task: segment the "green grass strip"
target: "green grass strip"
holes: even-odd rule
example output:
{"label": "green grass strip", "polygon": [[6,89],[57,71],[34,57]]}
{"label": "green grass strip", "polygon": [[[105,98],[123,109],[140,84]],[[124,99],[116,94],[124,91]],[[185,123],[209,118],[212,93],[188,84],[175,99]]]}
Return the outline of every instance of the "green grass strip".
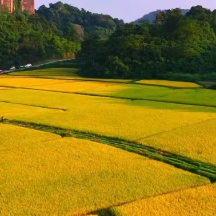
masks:
{"label": "green grass strip", "polygon": [[179,155],[151,147],[140,144],[139,143],[122,139],[113,137],[104,136],[88,132],[81,131],[68,129],[52,126],[34,123],[14,120],[9,120],[7,119],[2,123],[15,125],[32,129],[53,133],[59,135],[63,137],[71,137],[88,140],[115,147],[143,156],[172,165],[173,166],[190,172],[199,175],[203,176],[209,179],[212,183],[216,181],[216,166],[214,165],[195,160]]}

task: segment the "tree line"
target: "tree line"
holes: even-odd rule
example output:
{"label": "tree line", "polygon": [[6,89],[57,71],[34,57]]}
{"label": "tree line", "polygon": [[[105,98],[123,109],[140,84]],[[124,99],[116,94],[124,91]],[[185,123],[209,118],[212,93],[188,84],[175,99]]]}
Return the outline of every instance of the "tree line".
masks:
{"label": "tree line", "polygon": [[81,74],[86,76],[95,77],[133,79],[151,78],[170,79],[192,81],[201,79],[204,80],[216,80],[216,10],[212,11],[204,8],[201,6],[191,7],[191,10],[184,16],[179,8],[158,13],[154,22],[143,21],[138,24],[125,24],[114,32],[108,39],[97,37],[91,37],[84,41],[79,56],[84,63]]}

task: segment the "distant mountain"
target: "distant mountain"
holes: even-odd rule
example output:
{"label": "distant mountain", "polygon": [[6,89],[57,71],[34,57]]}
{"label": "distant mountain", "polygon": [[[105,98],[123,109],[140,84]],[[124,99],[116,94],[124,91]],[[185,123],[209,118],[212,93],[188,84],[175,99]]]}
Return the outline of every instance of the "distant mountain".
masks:
{"label": "distant mountain", "polygon": [[[149,13],[145,15],[141,18],[133,22],[133,23],[138,24],[140,21],[145,20],[152,22],[155,20],[158,13],[165,11],[166,10],[156,10],[158,11],[154,11]],[[187,9],[182,9],[182,14],[185,15],[186,15],[187,11],[188,12],[190,11]]]}

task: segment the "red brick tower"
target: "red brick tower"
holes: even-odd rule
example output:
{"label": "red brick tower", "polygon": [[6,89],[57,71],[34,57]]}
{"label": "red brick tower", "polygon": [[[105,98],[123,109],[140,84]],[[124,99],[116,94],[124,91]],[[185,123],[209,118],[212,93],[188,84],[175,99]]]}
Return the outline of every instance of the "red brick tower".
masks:
{"label": "red brick tower", "polygon": [[34,14],[35,12],[35,1],[33,0],[22,0],[22,11],[26,11],[31,14]]}
{"label": "red brick tower", "polygon": [[9,12],[12,13],[14,11],[14,7],[13,0],[0,0],[0,5],[2,5],[6,6]]}

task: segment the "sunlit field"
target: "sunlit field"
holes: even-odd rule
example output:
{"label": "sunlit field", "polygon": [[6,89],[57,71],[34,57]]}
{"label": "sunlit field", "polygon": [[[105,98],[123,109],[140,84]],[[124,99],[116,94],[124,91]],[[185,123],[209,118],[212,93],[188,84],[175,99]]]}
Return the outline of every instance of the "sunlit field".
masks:
{"label": "sunlit field", "polygon": [[98,80],[110,82],[121,82],[126,83],[130,82],[136,84],[150,85],[157,86],[162,86],[176,88],[199,88],[203,87],[198,84],[190,82],[169,81],[167,80],[137,80],[139,81],[133,80],[113,79],[105,79],[91,78],[87,78],[79,76],[78,72],[78,68],[74,67],[75,68],[53,68],[37,69],[30,71],[20,71],[11,73],[12,76],[18,76],[39,77],[56,78],[71,79],[92,80]]}
{"label": "sunlit field", "polygon": [[80,81],[70,81],[66,82],[53,85],[39,86],[35,89],[47,90],[51,91],[68,92],[84,93],[97,94],[97,93],[102,94],[111,94],[117,91],[122,90],[127,88],[127,86],[110,82],[101,82],[93,81],[95,82],[86,81],[88,82]]}
{"label": "sunlit field", "polygon": [[37,87],[45,85],[52,85],[62,83],[66,82],[63,80],[59,80],[45,79],[29,78],[25,77],[19,78],[15,78],[7,76],[1,76],[0,79],[0,87],[33,87]]}
{"label": "sunlit field", "polygon": [[2,87],[0,87],[0,90],[4,90],[8,88]]}
{"label": "sunlit field", "polygon": [[[19,120],[44,124],[66,128],[92,132],[95,133],[109,136],[122,138],[136,141],[153,135],[171,130],[188,125],[204,121],[216,117],[216,113],[211,112],[193,112],[184,110],[170,109],[163,109],[161,104],[156,108],[152,108],[151,104],[157,106],[157,102],[146,102],[138,103],[131,101],[120,100],[109,98],[92,97],[80,95],[66,94],[50,92],[33,91],[25,90],[9,90],[11,91],[0,92],[0,101],[8,101],[13,104],[5,104],[6,119],[8,117]],[[41,114],[35,112],[22,115],[18,112],[9,112],[10,107],[20,107],[12,102],[26,104],[25,109],[31,108],[30,110],[38,109]],[[68,111],[51,110],[44,108],[32,107],[28,107],[28,104],[31,105],[66,109]]]}
{"label": "sunlit field", "polygon": [[123,83],[116,83],[111,80],[108,82],[97,81],[75,80],[66,80],[33,78],[12,76],[0,76],[0,87],[5,87],[28,88],[37,89],[49,91],[74,92],[88,94],[94,94],[100,96],[107,96],[120,98],[133,99],[147,100],[163,102],[167,102],[181,104],[203,106],[210,106],[216,107],[215,92],[214,90],[205,89],[199,88],[186,89],[182,88],[174,88],[156,86],[131,84],[131,82]]}
{"label": "sunlit field", "polygon": [[87,141],[70,138],[63,139],[58,136],[33,130],[0,124],[0,139],[5,141],[1,144],[0,171],[0,188],[1,192],[0,203],[0,215],[24,215],[80,215],[90,213],[99,209],[147,197],[187,188],[198,185],[208,184],[210,182],[206,178],[195,175],[188,172],[177,169],[165,164],[111,147]]}
{"label": "sunlit field", "polygon": [[[8,125],[0,123],[0,149],[3,153],[4,150],[12,153],[13,151],[12,149],[16,150],[20,149],[24,150],[26,147],[32,145],[29,143],[40,143],[57,139],[62,138],[59,136],[54,134],[42,132],[34,130],[30,130],[25,128],[16,126]],[[14,162],[16,162],[15,159]]]}
{"label": "sunlit field", "polygon": [[163,216],[161,215],[171,216],[175,215],[176,216],[214,216],[216,211],[216,184],[204,186],[172,193],[166,195],[154,197],[155,198],[146,199],[135,202],[118,207],[113,209],[113,212],[118,216]]}
{"label": "sunlit field", "polygon": [[201,86],[195,83],[187,82],[172,81],[162,80],[141,80],[136,82],[137,83],[148,85],[163,86],[177,88],[201,88]]}
{"label": "sunlit field", "polygon": [[181,128],[165,133],[154,136],[147,139],[143,139],[141,143],[145,144],[177,153],[192,158],[201,160],[210,163],[216,164],[216,144],[215,146],[216,140],[216,118],[211,120],[205,121],[201,123],[191,125]]}
{"label": "sunlit field", "polygon": [[[200,211],[203,216],[214,213],[215,187],[210,185],[215,179],[210,177],[216,174],[213,165],[216,165],[215,131],[216,117],[215,91],[207,90],[193,83],[162,81],[142,81],[141,85],[131,81],[95,80],[87,80],[77,79],[66,70],[62,74],[58,73],[59,68],[34,71],[15,72],[14,75],[0,76],[0,122],[3,117],[3,123],[0,123],[0,215],[21,216],[39,215],[48,216],[63,216],[100,215],[108,209],[112,208],[114,213],[119,216],[134,215],[160,215],[164,212],[168,211],[170,215],[186,215],[187,207],[178,211],[188,200],[193,210],[191,215],[199,211],[202,205],[209,206],[205,215]],[[157,150],[158,155],[157,159],[149,155],[141,156],[139,149],[130,153],[131,149],[122,145],[120,139],[146,148],[150,152]],[[206,164],[207,175],[200,176],[199,168],[190,169],[197,160],[203,168],[202,162]],[[68,135],[67,131],[74,131],[100,138],[90,139],[89,136],[76,137],[72,132]],[[182,160],[180,156],[186,156],[188,165],[183,166],[175,165],[176,161]],[[177,154],[170,163],[162,157],[173,153]],[[110,139],[114,142],[119,141],[119,146],[111,147]],[[201,193],[201,189],[210,195],[208,200]],[[175,201],[169,211],[167,207],[176,199],[180,199],[179,203]],[[36,78],[34,73],[40,74],[44,78]],[[195,186],[209,185],[196,190]],[[14,126],[19,124],[20,120],[24,127]],[[25,78],[19,75],[25,72]],[[44,131],[43,126],[50,129]],[[158,208],[154,207],[158,201]],[[195,202],[199,205],[196,209]],[[57,134],[57,130],[63,130]],[[190,196],[195,198],[190,200]]]}

